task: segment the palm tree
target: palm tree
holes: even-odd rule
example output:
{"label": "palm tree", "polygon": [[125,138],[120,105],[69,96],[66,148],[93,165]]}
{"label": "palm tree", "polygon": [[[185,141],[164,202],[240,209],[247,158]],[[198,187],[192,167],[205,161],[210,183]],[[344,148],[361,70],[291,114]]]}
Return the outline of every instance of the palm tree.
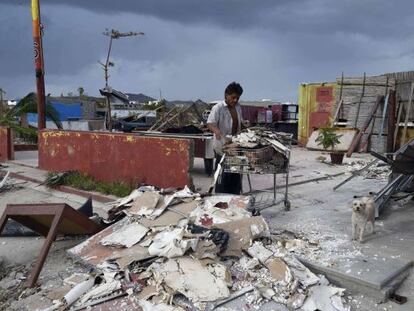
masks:
{"label": "palm tree", "polygon": [[[0,118],[0,125],[6,126],[12,128],[16,133],[22,137],[37,141],[37,129],[30,127],[26,127],[22,125],[19,119],[23,116],[28,113],[37,113],[37,99],[35,93],[31,92],[18,102],[15,106],[4,113]],[[61,129],[62,125],[60,120],[58,111],[49,103],[47,101],[45,112],[46,117],[53,121],[58,128]]]}

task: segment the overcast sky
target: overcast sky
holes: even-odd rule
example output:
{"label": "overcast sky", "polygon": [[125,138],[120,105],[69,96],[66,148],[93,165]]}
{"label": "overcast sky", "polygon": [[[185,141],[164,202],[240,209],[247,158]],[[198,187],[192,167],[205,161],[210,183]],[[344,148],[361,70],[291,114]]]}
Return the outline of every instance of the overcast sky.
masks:
{"label": "overcast sky", "polygon": [[[166,99],[194,99],[213,100],[222,98],[225,86],[232,81],[239,81],[245,90],[242,98],[251,100],[266,98],[285,101],[297,101],[297,89],[301,82],[333,81],[344,71],[346,76],[362,76],[364,71],[370,74],[412,70],[414,66],[414,0],[259,0],[81,0],[40,0],[42,19],[45,28],[43,37],[46,77],[46,93],[57,95],[75,92],[81,85],[89,95],[99,95],[98,89],[104,85],[103,72],[97,62],[105,60],[109,39],[101,34],[107,27],[123,31],[144,31],[146,36],[120,39],[113,43],[112,58],[116,66],[110,72],[110,85],[117,90],[132,93],[143,93],[158,98],[160,90]],[[35,83],[32,46],[30,0],[0,0],[0,85],[7,93],[6,98],[18,98],[35,89]]]}

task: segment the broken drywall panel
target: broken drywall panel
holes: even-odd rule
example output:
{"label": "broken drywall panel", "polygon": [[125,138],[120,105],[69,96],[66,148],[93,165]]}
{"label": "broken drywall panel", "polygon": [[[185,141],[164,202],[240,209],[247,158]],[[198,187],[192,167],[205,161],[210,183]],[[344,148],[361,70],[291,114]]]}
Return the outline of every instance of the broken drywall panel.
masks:
{"label": "broken drywall panel", "polygon": [[267,260],[273,257],[273,252],[263,246],[263,244],[259,242],[255,242],[247,251],[247,252],[250,256],[255,258],[259,260],[262,264],[265,264]]}
{"label": "broken drywall panel", "polygon": [[262,216],[257,216],[228,222],[214,225],[214,227],[221,229],[229,233],[229,241],[226,250],[222,254],[222,256],[233,256],[240,257],[243,250],[247,250],[252,244],[253,239],[255,239],[261,236],[266,236],[268,231],[268,225]]}
{"label": "broken drywall panel", "polygon": [[287,264],[294,275],[299,281],[302,286],[306,288],[312,285],[313,285],[317,284],[320,280],[320,278],[312,272],[304,265],[298,260],[295,257],[285,256],[284,259]]}
{"label": "broken drywall panel", "polygon": [[133,262],[140,261],[151,257],[148,251],[148,248],[136,244],[129,248],[125,248],[109,249],[113,252],[107,258],[107,260],[111,260],[111,259],[116,261],[120,269],[124,269]]}
{"label": "broken drywall panel", "polygon": [[142,291],[137,294],[137,298],[140,300],[147,300],[154,296],[158,295],[160,292],[160,288],[159,290],[156,286],[150,285],[143,287]]}
{"label": "broken drywall panel", "polygon": [[130,203],[143,194],[143,192],[138,189],[134,189],[127,197],[122,198],[117,201],[115,207],[120,207],[129,203]]}
{"label": "broken drywall panel", "polygon": [[177,191],[172,194],[168,195],[165,195],[165,205],[168,206],[172,204],[175,204],[179,202],[183,201],[187,199],[192,199],[199,198],[200,194],[192,192],[188,187],[189,186],[185,186],[182,190]]}
{"label": "broken drywall panel", "polygon": [[130,247],[138,243],[147,233],[150,230],[137,222],[134,222],[124,226],[123,227],[107,236],[100,241],[101,244],[107,246]]}
{"label": "broken drywall panel", "polygon": [[275,281],[287,281],[292,278],[290,270],[286,263],[281,259],[279,258],[271,258],[266,261],[265,265],[268,269],[269,270],[272,277]]}
{"label": "broken drywall panel", "polygon": [[[251,212],[247,211],[250,205],[250,197],[230,195],[221,195],[219,196],[214,196],[205,198],[204,204],[199,204],[195,210],[190,214],[190,218],[193,219],[195,224],[209,227],[216,224],[225,223],[231,221],[238,220],[251,217]],[[221,208],[216,205],[223,202],[227,203],[228,208]]]}
{"label": "broken drywall panel", "polygon": [[225,280],[213,275],[212,273],[197,260],[189,257],[178,257],[180,258],[170,259],[164,263],[154,266],[153,271],[155,279],[161,283],[165,283],[169,287],[175,291],[181,293],[194,302],[209,302],[228,297],[230,293]]}
{"label": "broken drywall panel", "polygon": [[287,157],[290,151],[290,149],[280,142],[275,139],[265,139],[275,150],[281,153],[285,156]]}
{"label": "broken drywall panel", "polygon": [[240,195],[222,194],[217,194],[217,195],[206,197],[204,199],[204,205],[210,206],[214,206],[218,203],[222,202],[226,202],[227,203],[229,207],[236,207],[241,209],[248,210],[251,204],[251,197],[249,196]]}
{"label": "broken drywall panel", "polygon": [[232,143],[234,143],[243,148],[253,148],[257,147],[260,143],[259,138],[253,131],[246,131],[248,132],[243,132],[233,137],[232,138]]}
{"label": "broken drywall panel", "polygon": [[198,239],[184,239],[185,229],[181,228],[171,230],[166,230],[162,231],[155,236],[152,243],[148,249],[150,255],[155,256],[160,256],[170,258],[181,256],[183,256],[188,249],[191,248],[195,250],[197,246]]}
{"label": "broken drywall panel", "polygon": [[155,192],[144,192],[144,193],[136,198],[133,202],[132,207],[127,210],[124,212],[130,215],[135,215],[149,217],[154,211],[159,201],[162,200],[162,196],[159,193]]}
{"label": "broken drywall panel", "polygon": [[317,310],[330,311],[350,311],[350,307],[343,304],[342,299],[343,294],[345,289],[335,287],[327,285],[318,285],[310,288],[309,287],[308,296],[303,305],[302,308],[305,311],[313,311]]}
{"label": "broken drywall panel", "polygon": [[190,214],[196,207],[198,203],[197,201],[192,201],[190,202],[184,202],[174,205],[172,209],[164,211],[160,216],[155,219],[142,218],[137,221],[147,228],[166,227],[176,225],[182,220],[188,217]]}
{"label": "broken drywall panel", "polygon": [[96,266],[110,259],[116,259],[121,269],[132,262],[142,260],[151,257],[148,252],[147,248],[141,246],[137,244],[127,248],[115,248],[101,245],[100,241],[109,235],[125,226],[129,223],[129,219],[124,218],[74,247],[68,250],[69,255],[87,265]]}
{"label": "broken drywall panel", "polygon": [[205,239],[206,240],[199,240],[197,243],[196,248],[193,254],[192,254],[195,258],[202,259],[207,259],[216,260],[217,258],[217,254],[219,253],[219,249],[218,247],[213,241]]}

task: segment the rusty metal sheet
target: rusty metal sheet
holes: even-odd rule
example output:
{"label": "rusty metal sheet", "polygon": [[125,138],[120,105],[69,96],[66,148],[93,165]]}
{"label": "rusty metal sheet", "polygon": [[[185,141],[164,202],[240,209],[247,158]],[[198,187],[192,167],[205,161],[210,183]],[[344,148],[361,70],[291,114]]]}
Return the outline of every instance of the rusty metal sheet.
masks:
{"label": "rusty metal sheet", "polygon": [[75,170],[90,175],[101,181],[122,181],[134,184],[146,183],[161,188],[166,188],[170,187],[181,188],[188,184],[190,179],[189,170],[192,166],[193,156],[193,141],[187,139],[144,137],[128,133],[109,133],[51,130],[42,130],[39,135],[39,168],[51,171],[62,171]]}

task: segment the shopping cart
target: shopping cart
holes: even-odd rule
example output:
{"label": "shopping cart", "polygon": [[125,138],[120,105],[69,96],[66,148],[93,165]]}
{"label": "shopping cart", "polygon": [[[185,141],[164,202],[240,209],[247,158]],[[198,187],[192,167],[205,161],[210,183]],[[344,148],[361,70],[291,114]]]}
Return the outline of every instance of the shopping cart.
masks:
{"label": "shopping cart", "polygon": [[[222,162],[222,171],[229,173],[236,173],[246,175],[248,180],[249,190],[245,195],[251,195],[252,199],[252,208],[254,213],[259,214],[261,210],[265,209],[272,206],[284,203],[285,210],[290,210],[290,202],[288,198],[288,188],[291,142],[292,136],[284,136],[284,145],[290,147],[285,154],[278,151],[270,145],[263,146],[258,148],[231,148],[224,151],[224,158]],[[273,188],[261,190],[253,190],[250,174],[257,174],[261,175],[268,174],[273,174]],[[277,186],[278,174],[282,181],[282,186]],[[277,190],[280,189],[284,192],[278,195]],[[278,198],[282,195],[281,199]]]}

